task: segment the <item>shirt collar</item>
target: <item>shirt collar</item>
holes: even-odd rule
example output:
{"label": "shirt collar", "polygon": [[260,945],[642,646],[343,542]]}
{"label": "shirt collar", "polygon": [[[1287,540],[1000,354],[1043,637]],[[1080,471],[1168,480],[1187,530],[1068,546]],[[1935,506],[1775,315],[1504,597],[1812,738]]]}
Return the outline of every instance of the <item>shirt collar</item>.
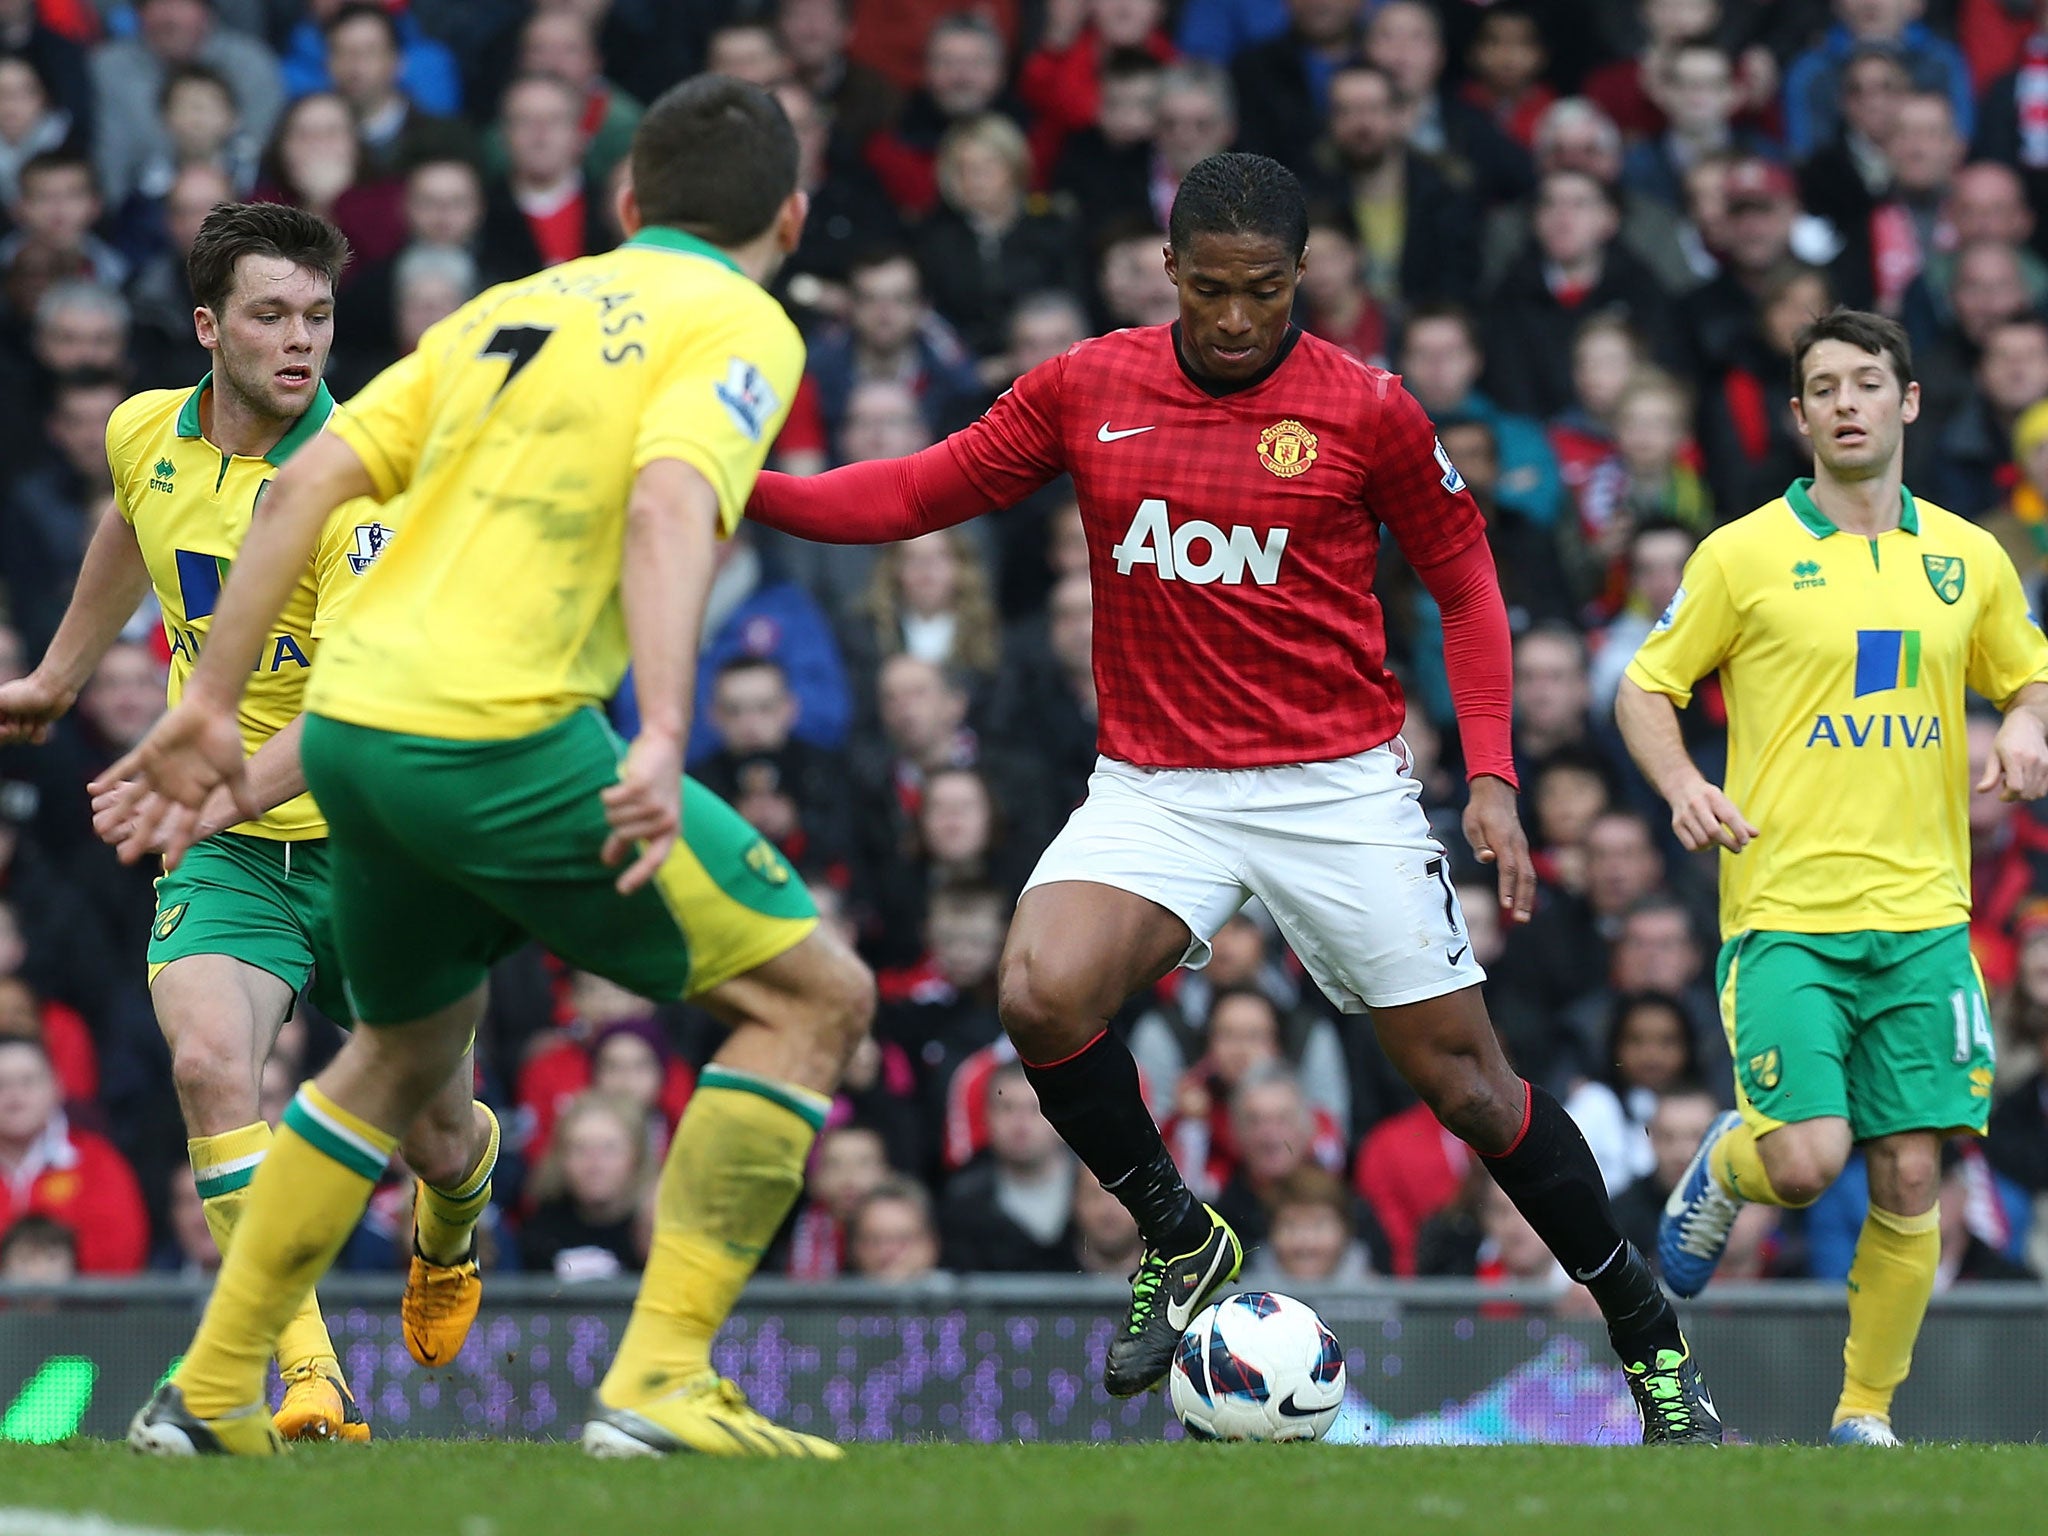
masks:
{"label": "shirt collar", "polygon": [[727,252],[707,241],[674,227],[649,224],[624,243],[627,248],[647,248],[694,256],[712,261],[744,276],[741,267]]}
{"label": "shirt collar", "polygon": [[[1815,538],[1823,539],[1840,530],[1817,507],[1811,497],[1812,477],[1794,480],[1785,491],[1785,499],[1802,526]],[[1916,502],[1908,489],[1902,485],[1900,530],[1918,537],[1920,530]]]}
{"label": "shirt collar", "polygon": [[[316,385],[316,393],[307,410],[262,458],[275,467],[280,467],[300,448],[323,429],[337,406],[324,380]],[[180,439],[203,439],[200,407],[202,398],[213,382],[210,370],[186,398],[178,414],[175,430]]]}

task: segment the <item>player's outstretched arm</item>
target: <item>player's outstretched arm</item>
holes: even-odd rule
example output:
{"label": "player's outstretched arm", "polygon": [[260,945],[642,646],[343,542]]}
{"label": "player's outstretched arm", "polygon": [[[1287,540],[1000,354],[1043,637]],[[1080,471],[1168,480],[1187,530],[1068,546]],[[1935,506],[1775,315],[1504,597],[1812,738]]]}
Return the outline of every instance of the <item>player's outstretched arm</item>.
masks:
{"label": "player's outstretched arm", "polygon": [[[139,819],[148,818],[158,829],[159,847],[191,818],[188,842],[195,845],[247,819],[226,786],[216,789],[197,813],[183,806],[168,807],[161,796],[139,781],[129,780],[95,791],[91,802],[95,835],[115,849],[127,841]],[[245,768],[250,802],[258,814],[267,813],[306,791],[299,751],[305,716],[299,715],[250,755]]]}
{"label": "player's outstretched arm", "polygon": [[2005,706],[2005,714],[1983,776],[1974,788],[1979,793],[1998,792],[2004,801],[2035,800],[2048,793],[2048,681],[2027,683]]}
{"label": "player's outstretched arm", "polygon": [[28,676],[0,685],[0,743],[44,741],[52,724],[67,711],[95,667],[149,591],[150,576],[133,528],[110,502],[89,544],[72,598],[44,657]]}
{"label": "player's outstretched arm", "polygon": [[959,524],[994,509],[996,505],[972,486],[947,441],[902,459],[859,462],[807,478],[764,471],[758,478],[746,512],[752,520],[780,531],[822,543],[865,544],[894,542]]}
{"label": "player's outstretched arm", "polygon": [[1642,687],[1632,678],[1623,676],[1616,701],[1616,720],[1633,759],[1672,809],[1672,828],[1684,847],[1694,852],[1716,844],[1738,854],[1759,832],[1719,788],[1704,778],[1686,750],[1672,699]]}
{"label": "player's outstretched arm", "polygon": [[717,492],[699,471],[677,459],[656,459],[639,472],[628,502],[620,586],[621,604],[627,629],[641,728],[620,768],[619,781],[601,794],[610,831],[601,851],[606,865],[618,865],[637,845],[640,851],[615,883],[627,894],[651,880],[679,835],[682,759],[689,732],[699,638],[709,589],[720,510]]}
{"label": "player's outstretched arm", "polygon": [[[143,781],[169,804],[199,811],[217,788],[227,787],[242,818],[256,816],[237,717],[239,703],[264,641],[311,558],[328,515],[345,500],[377,491],[356,450],[331,434],[323,434],[301,449],[274,479],[254,518],[226,583],[202,653],[178,706],[161,719],[142,742],[91,786],[94,793],[128,779]],[[119,852],[130,863],[161,844],[167,867],[173,867],[192,841],[193,817],[172,828],[159,819],[138,819]]]}

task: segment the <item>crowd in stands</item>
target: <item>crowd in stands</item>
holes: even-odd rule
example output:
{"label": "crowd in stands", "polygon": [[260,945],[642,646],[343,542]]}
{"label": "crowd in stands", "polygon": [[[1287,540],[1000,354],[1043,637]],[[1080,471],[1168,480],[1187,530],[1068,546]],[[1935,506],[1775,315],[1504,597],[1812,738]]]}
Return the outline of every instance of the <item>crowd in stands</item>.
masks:
{"label": "crowd in stands", "polygon": [[[0,0],[0,680],[21,674],[49,641],[110,488],[101,434],[124,394],[201,378],[183,262],[201,217],[223,198],[280,199],[331,217],[352,241],[328,379],[344,399],[482,287],[614,245],[613,193],[641,106],[693,71],[717,69],[772,88],[797,129],[811,217],[776,290],[807,336],[810,367],[770,463],[794,474],[914,452],[971,419],[1018,374],[1105,329],[1173,320],[1160,234],[1179,179],[1201,157],[1237,146],[1292,166],[1314,207],[1299,324],[1408,382],[1484,510],[1515,632],[1516,766],[1543,887],[1534,923],[1510,930],[1457,828],[1463,783],[1436,610],[1389,546],[1378,590],[1410,709],[1404,737],[1446,846],[1499,1032],[1519,1070],[1556,1090],[1589,1135],[1626,1228],[1649,1249],[1663,1197],[1731,1088],[1714,987],[1714,867],[1680,851],[1610,721],[1616,682],[1706,531],[1780,494],[1809,464],[1787,406],[1790,338],[1837,301],[1898,316],[1912,337],[1925,409],[1906,440],[1913,491],[1998,530],[2036,602],[2048,573],[2048,0],[132,0]],[[1095,756],[1089,544],[1063,482],[998,516],[886,550],[812,547],[746,525],[717,553],[690,766],[779,848],[879,973],[882,999],[769,1269],[806,1280],[1012,1270],[1128,1274],[1136,1231],[1045,1123],[999,1027],[992,981],[1018,887],[1084,788]],[[47,746],[0,748],[0,1279],[213,1266],[143,973],[152,879],[95,841],[83,784],[141,736],[162,707],[166,647],[145,609]],[[1567,1290],[1564,1276],[1474,1159],[1389,1071],[1362,1017],[1335,1014],[1256,908],[1225,926],[1206,970],[1176,972],[1118,1017],[1182,1170],[1256,1245],[1255,1276],[1304,1286],[1374,1275],[1465,1275]],[[718,1032],[690,1007],[652,1004],[530,951],[496,969],[478,1086],[509,1126],[486,1262],[580,1279],[639,1268],[660,1157]],[[1944,1284],[2039,1270],[2048,1179],[2048,817],[1981,797],[1972,805],[1976,948],[1995,1000],[2000,1090],[1989,1137],[1952,1146],[1943,1196]],[[1745,1211],[1723,1274],[1842,1277],[1865,1197],[1855,1169],[1809,1212]],[[263,1075],[267,1114],[334,1050],[335,1030],[303,1004]],[[402,1264],[410,1200],[395,1169],[344,1259],[359,1270]],[[1725,754],[1725,710],[1710,681],[1682,719],[1710,775]],[[1993,726],[1970,722],[1973,778]]]}

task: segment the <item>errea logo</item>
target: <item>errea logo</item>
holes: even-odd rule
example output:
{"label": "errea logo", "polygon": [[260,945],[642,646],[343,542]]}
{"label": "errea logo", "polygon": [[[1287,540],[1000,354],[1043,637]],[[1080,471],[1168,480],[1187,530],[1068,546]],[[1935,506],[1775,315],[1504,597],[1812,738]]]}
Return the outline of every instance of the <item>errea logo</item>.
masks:
{"label": "errea logo", "polygon": [[153,473],[148,485],[150,489],[167,494],[173,493],[175,489],[174,480],[176,466],[168,458],[160,457],[153,467]]}
{"label": "errea logo", "polygon": [[1826,585],[1819,562],[1811,560],[1801,560],[1792,565],[1793,586],[1794,590],[1803,590],[1822,587]]}
{"label": "errea logo", "polygon": [[1160,580],[1182,580],[1198,584],[1240,585],[1248,575],[1257,586],[1275,585],[1289,530],[1283,527],[1272,528],[1262,537],[1253,529],[1240,525],[1227,531],[1203,519],[1171,525],[1165,499],[1149,498],[1142,501],[1127,532],[1111,552],[1119,575],[1130,575],[1139,565],[1153,565]]}

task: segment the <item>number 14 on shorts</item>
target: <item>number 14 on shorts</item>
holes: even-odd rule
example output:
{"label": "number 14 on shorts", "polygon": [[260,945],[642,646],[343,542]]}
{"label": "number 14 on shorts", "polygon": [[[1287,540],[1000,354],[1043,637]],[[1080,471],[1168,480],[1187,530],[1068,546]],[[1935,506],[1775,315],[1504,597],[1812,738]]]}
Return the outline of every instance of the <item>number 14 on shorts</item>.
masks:
{"label": "number 14 on shorts", "polygon": [[1952,992],[1949,999],[1954,1022],[1954,1063],[1967,1064],[1980,1050],[1987,1063],[1995,1064],[1996,1055],[1994,1038],[1981,988],[1973,987]]}

